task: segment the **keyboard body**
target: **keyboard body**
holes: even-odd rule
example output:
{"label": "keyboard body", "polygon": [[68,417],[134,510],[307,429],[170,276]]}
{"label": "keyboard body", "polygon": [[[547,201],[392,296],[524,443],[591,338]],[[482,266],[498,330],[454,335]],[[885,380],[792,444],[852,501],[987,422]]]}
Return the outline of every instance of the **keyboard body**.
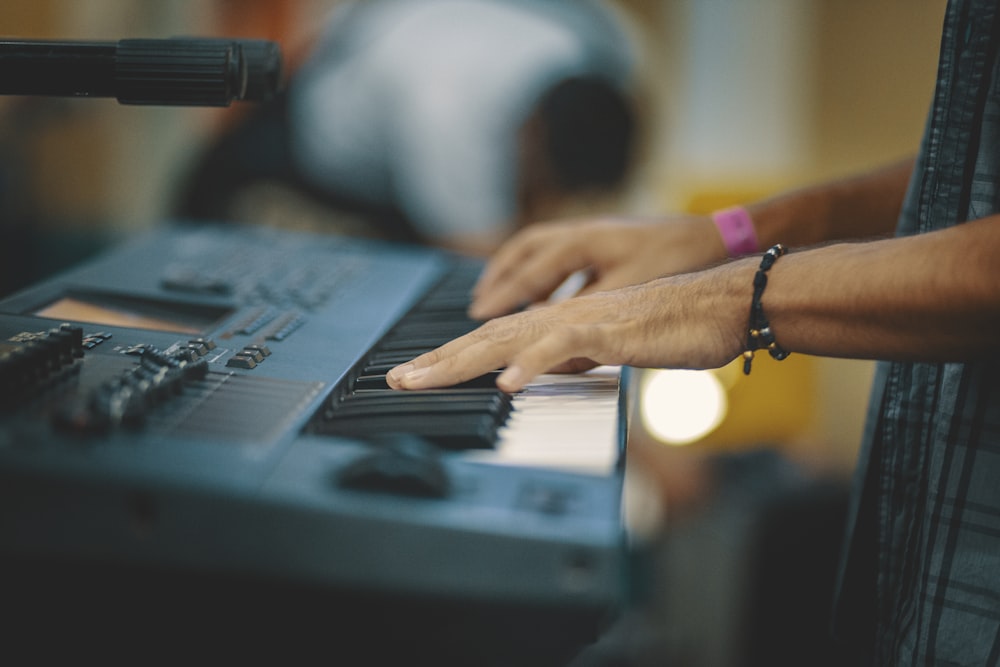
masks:
{"label": "keyboard body", "polygon": [[[266,637],[355,645],[389,662],[414,649],[443,663],[509,657],[509,664],[551,664],[593,638],[602,620],[624,601],[628,575],[621,511],[624,428],[615,411],[601,433],[607,449],[583,467],[491,455],[502,448],[489,431],[508,422],[511,401],[483,383],[411,404],[379,384],[378,369],[466,326],[432,333],[429,325],[465,308],[462,300],[478,267],[436,250],[254,227],[163,225],[90,262],[0,301],[0,582],[18,607],[23,633],[43,627],[80,628],[129,627],[129,637],[204,637],[252,647]],[[419,308],[447,276],[456,276],[435,312]],[[614,375],[599,378],[604,402],[623,402]],[[569,386],[564,392],[586,407],[588,398]],[[557,412],[551,434],[561,432]]]}

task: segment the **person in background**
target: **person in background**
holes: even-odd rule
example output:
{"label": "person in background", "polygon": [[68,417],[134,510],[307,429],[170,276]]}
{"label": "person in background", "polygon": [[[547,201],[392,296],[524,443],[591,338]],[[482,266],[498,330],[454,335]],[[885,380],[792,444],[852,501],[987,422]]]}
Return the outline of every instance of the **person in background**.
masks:
{"label": "person in background", "polygon": [[430,244],[475,254],[488,253],[525,222],[550,215],[566,202],[613,193],[624,185],[632,159],[637,126],[633,42],[619,14],[597,0],[369,0],[339,2],[309,57],[291,76],[286,94],[276,104],[225,137],[208,154],[194,174],[180,210],[181,217],[235,219],[260,213],[259,199],[242,205],[248,192],[278,184],[305,197],[327,219],[321,229]]}
{"label": "person in background", "polygon": [[[751,373],[755,353],[781,358],[796,353],[881,360],[874,382],[868,422],[855,477],[834,617],[835,635],[858,665],[1000,665],[1000,376],[996,346],[1000,338],[1000,11],[998,0],[950,0],[944,21],[936,92],[918,157],[880,170],[703,217],[680,217],[649,224],[595,221],[533,226],[502,247],[487,267],[475,291],[472,314],[490,320],[471,333],[389,371],[388,382],[398,390],[445,386],[503,367],[496,384],[512,393],[546,370],[581,370],[597,364],[625,364],[643,367],[713,368],[743,356],[744,372]],[[581,296],[507,315],[523,303],[543,300],[568,274],[586,269],[591,281]]]}

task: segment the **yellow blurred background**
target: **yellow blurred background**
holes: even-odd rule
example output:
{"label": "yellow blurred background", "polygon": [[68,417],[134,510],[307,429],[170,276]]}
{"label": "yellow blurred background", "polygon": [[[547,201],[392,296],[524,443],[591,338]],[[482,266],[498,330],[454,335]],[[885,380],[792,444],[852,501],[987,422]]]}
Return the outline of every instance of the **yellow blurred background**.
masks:
{"label": "yellow blurred background", "polygon": [[[626,194],[616,205],[618,211],[643,215],[676,210],[704,211],[823,179],[872,168],[915,151],[932,90],[944,0],[662,0],[618,0],[639,45],[643,93],[642,149]],[[110,100],[0,98],[0,148],[6,160],[8,191],[1,213],[0,291],[7,293],[82,258],[121,236],[157,224],[167,213],[175,187],[203,143],[241,111],[239,107],[216,109],[127,107]],[[853,465],[872,367],[868,362],[810,359],[795,354],[786,362],[758,361],[752,380],[721,369],[730,408],[724,419],[697,441],[702,448],[730,451],[750,443],[769,443],[817,465],[845,471]],[[305,52],[335,0],[5,0],[0,6],[0,37],[116,40],[125,37],[214,36],[255,37],[278,40],[292,66]]]}

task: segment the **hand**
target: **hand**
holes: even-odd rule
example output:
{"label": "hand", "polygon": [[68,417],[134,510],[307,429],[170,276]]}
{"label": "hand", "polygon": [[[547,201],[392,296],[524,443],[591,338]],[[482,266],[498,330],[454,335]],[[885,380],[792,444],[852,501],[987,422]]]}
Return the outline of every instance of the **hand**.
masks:
{"label": "hand", "polygon": [[470,316],[484,320],[511,312],[525,305],[545,301],[570,276],[579,271],[587,272],[587,282],[579,294],[587,294],[641,283],[658,277],[699,269],[726,258],[726,253],[720,235],[709,217],[679,216],[656,221],[615,218],[537,223],[522,230],[501,247],[490,261],[473,291],[473,300],[469,310]]}
{"label": "hand", "polygon": [[648,367],[702,368],[722,366],[741,353],[745,335],[747,286],[751,283],[754,267],[747,262],[737,262],[714,270],[660,279],[649,283],[574,298],[491,320],[473,331],[388,372],[387,383],[395,389],[423,389],[457,384],[499,368],[506,368],[497,379],[498,388],[514,393],[543,372],[578,372],[602,364]]}

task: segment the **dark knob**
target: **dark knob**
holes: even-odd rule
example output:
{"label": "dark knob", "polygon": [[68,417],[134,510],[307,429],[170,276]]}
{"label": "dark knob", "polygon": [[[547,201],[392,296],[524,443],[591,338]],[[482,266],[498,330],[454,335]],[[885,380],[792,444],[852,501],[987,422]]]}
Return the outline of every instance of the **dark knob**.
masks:
{"label": "dark knob", "polygon": [[245,93],[242,100],[253,102],[259,102],[271,100],[282,87],[282,72],[283,62],[280,48],[277,43],[266,40],[254,40],[245,39],[236,41],[242,51],[247,73],[247,79]]}
{"label": "dark knob", "polygon": [[145,104],[227,106],[233,99],[243,99],[247,85],[247,70],[241,48],[230,40],[169,39],[127,39],[118,41],[115,66],[116,96],[122,104]]}

